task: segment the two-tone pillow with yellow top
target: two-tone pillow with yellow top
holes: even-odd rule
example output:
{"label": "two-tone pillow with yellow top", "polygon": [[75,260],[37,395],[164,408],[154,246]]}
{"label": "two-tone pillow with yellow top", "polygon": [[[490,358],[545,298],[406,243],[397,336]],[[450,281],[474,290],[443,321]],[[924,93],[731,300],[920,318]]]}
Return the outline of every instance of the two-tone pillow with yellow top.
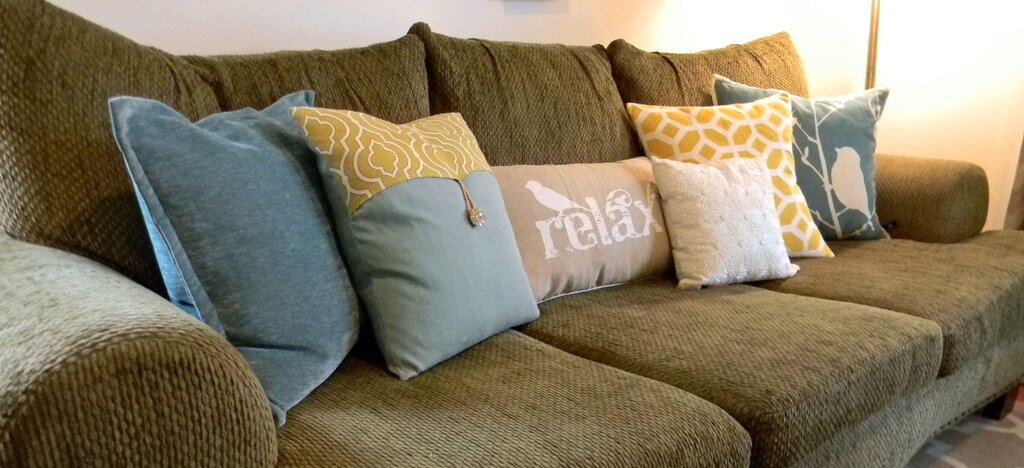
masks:
{"label": "two-tone pillow with yellow top", "polygon": [[692,163],[710,163],[736,158],[749,158],[763,160],[771,172],[775,204],[788,254],[792,257],[833,257],[811,216],[805,199],[797,183],[792,152],[793,122],[789,94],[778,94],[755,102],[723,106],[701,107],[666,107],[628,103],[629,112],[648,156]]}
{"label": "two-tone pillow with yellow top", "polygon": [[335,219],[341,249],[389,369],[403,379],[411,378],[494,334],[537,318],[539,313],[523,268],[512,230],[497,183],[471,131],[459,114],[436,115],[399,126],[358,112],[301,107],[292,110],[311,147],[320,155],[319,166]]}

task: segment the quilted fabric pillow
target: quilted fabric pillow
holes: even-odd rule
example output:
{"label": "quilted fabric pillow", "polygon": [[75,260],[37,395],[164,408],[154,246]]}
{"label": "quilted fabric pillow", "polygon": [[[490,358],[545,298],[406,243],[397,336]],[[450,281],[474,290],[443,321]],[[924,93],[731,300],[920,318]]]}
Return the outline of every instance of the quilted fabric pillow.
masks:
{"label": "quilted fabric pillow", "polygon": [[528,278],[538,302],[561,295],[663,274],[670,266],[669,242],[649,160],[643,157],[612,163],[494,167],[493,171],[501,188]]}
{"label": "quilted fabric pillow", "polygon": [[686,289],[789,277],[800,269],[789,262],[774,207],[771,175],[763,163],[753,159],[734,159],[699,165],[653,158],[653,170],[657,184],[663,195],[663,201],[680,289]]}
{"label": "quilted fabric pillow", "polygon": [[261,112],[250,109],[212,115],[195,124],[162,102],[126,97],[112,99],[109,104],[115,137],[127,164],[171,302],[223,334],[249,362],[265,391],[278,424],[283,424],[286,412],[332,374],[356,341],[359,322],[355,296],[334,240],[316,169],[316,160],[290,115],[290,107],[314,104],[312,91],[290,94]]}
{"label": "quilted fabric pillow", "polygon": [[694,163],[708,163],[736,158],[759,159],[771,170],[775,204],[787,250],[792,257],[829,257],[833,256],[812,218],[804,197],[797,183],[792,152],[792,135],[793,123],[789,94],[779,94],[751,103],[709,107],[669,107],[628,104],[628,109],[648,156]]}
{"label": "quilted fabric pillow", "polygon": [[411,378],[498,332],[536,319],[540,315],[525,275],[498,185],[472,133],[459,114],[440,114],[399,126],[358,112],[299,107],[293,110],[294,118],[304,130],[311,146],[320,154],[321,173],[335,217],[340,244],[389,369],[403,379]]}
{"label": "quilted fabric pillow", "polygon": [[[793,153],[795,157],[797,181],[806,198],[813,218],[827,240],[868,240],[883,237],[884,232],[875,210],[876,191],[874,177],[875,169],[876,127],[885,105],[889,92],[887,88],[868,90],[840,97],[808,99],[792,97],[792,109],[795,120]],[[751,102],[783,91],[759,88],[734,82],[724,77],[715,75],[713,86],[717,104],[730,104]]]}

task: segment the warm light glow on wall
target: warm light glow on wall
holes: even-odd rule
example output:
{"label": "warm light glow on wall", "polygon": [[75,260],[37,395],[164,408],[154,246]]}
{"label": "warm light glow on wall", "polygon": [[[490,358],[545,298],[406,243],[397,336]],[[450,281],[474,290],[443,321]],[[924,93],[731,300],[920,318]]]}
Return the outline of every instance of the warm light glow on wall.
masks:
{"label": "warm light glow on wall", "polygon": [[879,130],[879,151],[964,160],[981,165],[989,175],[991,199],[987,229],[1001,228],[1013,182],[1024,128],[1024,3],[995,0],[975,0],[971,2],[882,1],[877,83],[892,90]]}
{"label": "warm light glow on wall", "polygon": [[745,42],[755,38],[785,30],[792,21],[792,2],[788,0],[768,1],[758,0],[706,1],[680,0],[666,0],[655,18],[655,38],[659,50],[668,51],[693,51],[720,47],[728,44]]}

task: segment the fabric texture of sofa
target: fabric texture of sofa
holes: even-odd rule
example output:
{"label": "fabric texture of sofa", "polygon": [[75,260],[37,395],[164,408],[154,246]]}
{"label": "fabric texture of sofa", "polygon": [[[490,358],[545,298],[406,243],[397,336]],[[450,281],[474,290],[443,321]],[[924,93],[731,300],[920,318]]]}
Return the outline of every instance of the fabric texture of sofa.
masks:
{"label": "fabric texture of sofa", "polygon": [[900,467],[934,433],[998,397],[1024,376],[1024,232],[981,232],[989,195],[984,171],[968,163],[879,155],[877,159],[877,215],[894,240],[829,243],[837,257],[796,260],[802,271],[790,279],[681,292],[668,275],[556,298],[540,304],[540,320],[499,334],[406,382],[389,374],[369,333],[327,381],[289,412],[287,424],[277,429],[258,379],[230,343],[166,301],[124,164],[111,136],[105,100],[124,93],[165,101],[192,119],[245,107],[263,108],[287,93],[311,88],[320,106],[364,112],[399,124],[445,111],[462,113],[491,165],[593,163],[627,159],[642,153],[624,108],[629,101],[682,106],[708,104],[712,73],[807,95],[807,83],[797,50],[785,34],[697,54],[653,54],[616,40],[608,48],[499,42],[443,36],[418,23],[407,37],[358,49],[212,57],[177,57],[133,42],[40,0],[0,0],[0,242],[0,466],[533,466]]}

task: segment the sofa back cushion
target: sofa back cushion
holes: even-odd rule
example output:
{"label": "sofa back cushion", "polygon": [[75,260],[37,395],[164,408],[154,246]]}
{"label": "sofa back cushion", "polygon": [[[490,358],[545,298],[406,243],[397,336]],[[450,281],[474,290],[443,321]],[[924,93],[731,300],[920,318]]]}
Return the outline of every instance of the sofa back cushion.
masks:
{"label": "sofa back cushion", "polygon": [[407,35],[395,40],[366,47],[332,51],[279,52],[263,54],[203,57],[199,56],[183,57],[189,62],[202,69],[201,74],[209,81],[216,84],[216,91],[222,110],[233,110],[248,107],[262,109],[274,103],[280,96],[304,89],[315,90],[318,104],[327,107],[364,112],[390,121],[403,123],[429,116],[428,85],[422,41],[416,35]]}
{"label": "sofa back cushion", "polygon": [[808,89],[803,65],[795,46],[786,32],[776,34],[738,45],[693,53],[672,53],[646,52],[621,39],[613,42],[607,47],[617,85],[624,102],[668,106],[710,106],[713,75],[717,74],[758,87],[783,90],[795,95],[807,97]]}
{"label": "sofa back cushion", "polygon": [[0,149],[0,227],[12,237],[52,246],[100,260],[152,288],[160,284],[152,251],[120,153],[113,142],[106,103],[114,95],[136,95],[163,101],[193,119],[218,111],[218,103],[213,89],[190,64],[174,56],[139,45],[40,0],[14,0],[0,2],[3,26],[0,30]]}
{"label": "sofa back cushion", "polygon": [[284,94],[303,89],[314,89],[324,105],[355,109],[399,121],[426,116],[428,107],[422,43],[414,37],[362,49],[323,52],[290,52],[250,57],[183,58],[141,45],[40,0],[2,0],[0,6],[3,26],[0,30],[0,95],[0,229],[14,237],[67,250],[98,260],[155,289],[162,288],[154,257],[124,164],[111,135],[106,103],[111,96],[132,95],[162,101],[194,120],[216,112],[250,106],[262,109]]}
{"label": "sofa back cushion", "polygon": [[432,113],[460,112],[470,126],[491,165],[589,163],[622,160],[639,154],[639,149],[613,79],[606,51],[602,46],[570,46],[555,44],[530,44],[454,38],[435,33],[425,23],[418,23],[409,31],[423,38],[426,48]]}

